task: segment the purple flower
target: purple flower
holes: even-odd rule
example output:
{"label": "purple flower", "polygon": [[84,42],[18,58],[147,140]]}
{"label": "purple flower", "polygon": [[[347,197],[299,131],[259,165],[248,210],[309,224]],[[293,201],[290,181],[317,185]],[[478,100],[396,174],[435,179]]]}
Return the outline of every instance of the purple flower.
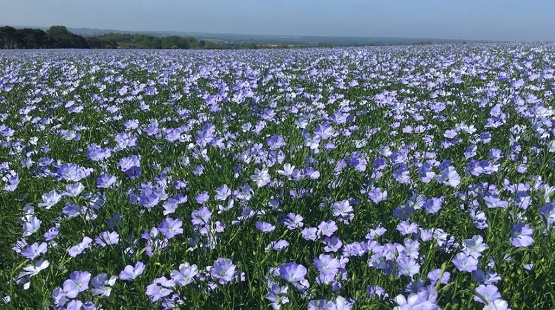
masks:
{"label": "purple flower", "polygon": [[303,217],[301,215],[293,213],[289,213],[286,218],[282,221],[282,223],[287,229],[292,230],[303,227],[304,225],[303,221]]}
{"label": "purple flower", "polygon": [[401,183],[402,184],[410,184],[411,182],[410,172],[405,164],[401,164],[399,168],[398,168],[393,172],[393,176],[397,182]]}
{"label": "purple flower", "polygon": [[87,157],[94,161],[101,161],[110,157],[111,155],[111,151],[109,148],[105,149],[103,149],[99,146],[96,144],[92,144],[88,147],[87,152]]}
{"label": "purple flower", "polygon": [[25,237],[29,236],[35,233],[39,229],[42,222],[41,220],[34,216],[29,216],[25,222],[23,224],[23,235],[21,236]]}
{"label": "purple flower", "polygon": [[285,304],[289,302],[289,300],[287,296],[288,292],[288,287],[286,286],[280,286],[276,284],[272,284],[270,287],[269,291],[265,297],[267,299],[271,302],[271,305],[274,310],[280,309],[281,305]]}
{"label": "purple flower", "polygon": [[308,241],[314,241],[319,238],[319,232],[317,228],[313,227],[305,227],[301,232],[302,238]]}
{"label": "purple flower", "polygon": [[321,222],[318,226],[320,236],[321,235],[328,236],[326,237],[330,237],[332,236],[334,232],[338,230],[338,228],[335,222],[336,221],[330,220],[329,220]]}
{"label": "purple flower", "polygon": [[519,222],[511,229],[510,234],[510,241],[514,247],[527,247],[533,243],[533,229],[529,225]]}
{"label": "purple flower", "polygon": [[555,203],[547,203],[544,207],[540,208],[540,213],[546,222],[546,226],[549,228],[553,226],[555,226]]}
{"label": "purple flower", "polygon": [[230,259],[224,258],[218,258],[214,264],[210,271],[211,276],[221,284],[225,284],[231,282],[236,275],[236,267]]}
{"label": "purple flower", "polygon": [[65,294],[61,288],[59,287],[58,287],[52,291],[52,297],[56,306],[62,306],[66,303],[67,299]]}
{"label": "purple flower", "polygon": [[464,154],[466,159],[469,159],[475,156],[476,156],[477,146],[475,145],[471,145],[465,150]]}
{"label": "purple flower", "polygon": [[233,192],[234,196],[238,198],[240,200],[248,201],[251,199],[254,192],[254,191],[250,185],[248,184],[246,184],[242,186],[237,190]]}
{"label": "purple flower", "polygon": [[341,267],[340,263],[338,259],[334,258],[327,254],[320,254],[319,257],[314,259],[314,264],[316,268],[320,273],[321,276],[328,278],[333,279]]}
{"label": "purple flower", "polygon": [[97,179],[97,187],[100,188],[109,188],[114,184],[116,183],[117,179],[115,176],[107,174],[103,174],[98,178]]}
{"label": "purple flower", "polygon": [[265,233],[270,233],[274,231],[275,230],[275,226],[269,223],[265,222],[256,222],[256,228],[261,231]]}
{"label": "purple flower", "polygon": [[335,310],[336,308],[335,304],[331,301],[327,301],[323,299],[320,299],[316,300],[312,300],[308,303],[307,310]]}
{"label": "purple flower", "polygon": [[438,182],[448,185],[452,187],[456,187],[460,184],[461,180],[460,176],[452,165],[447,167],[441,170],[440,177],[438,180]]}
{"label": "purple flower", "polygon": [[428,163],[424,163],[419,169],[418,171],[418,175],[421,181],[425,183],[429,183],[430,182],[436,177],[436,173],[432,170],[432,165]]}
{"label": "purple flower", "polygon": [[477,235],[472,237],[472,239],[467,239],[463,240],[464,248],[463,252],[466,254],[475,258],[479,258],[482,254],[481,253],[489,248],[487,244],[483,243],[483,237],[479,235]]}
{"label": "purple flower", "polygon": [[285,249],[289,246],[289,242],[288,242],[285,240],[281,239],[277,241],[272,241],[270,245],[272,245],[273,250],[277,251],[281,251]]}
{"label": "purple flower", "polygon": [[445,138],[452,139],[456,137],[457,135],[457,131],[453,130],[446,130],[443,135]]}
{"label": "purple flower", "polygon": [[75,164],[71,163],[68,164],[64,163],[58,167],[57,175],[60,179],[68,181],[78,182],[82,179],[88,176],[87,172],[91,172]]}
{"label": "purple flower", "polygon": [[160,201],[160,194],[155,192],[150,192],[139,196],[139,201],[140,205],[144,207],[148,210],[150,210],[158,205]]}
{"label": "purple flower", "polygon": [[288,163],[285,163],[283,166],[283,170],[277,170],[278,174],[285,176],[290,180],[295,170],[295,166],[292,165]]}
{"label": "purple flower", "polygon": [[231,195],[231,191],[229,187],[225,184],[216,189],[216,192],[215,199],[220,201],[224,201]]}
{"label": "purple flower", "polygon": [[66,203],[65,207],[62,209],[62,213],[71,218],[72,217],[77,217],[80,213],[80,207],[74,204]]}
{"label": "purple flower", "polygon": [[210,196],[209,196],[208,192],[204,191],[196,195],[195,199],[198,204],[203,204],[209,200]]}
{"label": "purple flower", "polygon": [[501,294],[498,292],[498,288],[494,285],[481,285],[475,288],[477,295],[478,296],[474,296],[474,300],[478,302],[480,302],[487,305],[500,298],[501,298]]}
{"label": "purple flower", "polygon": [[438,197],[440,198],[433,197],[427,200],[424,204],[424,208],[427,214],[434,214],[438,212],[441,208],[444,200],[444,196]]}
{"label": "purple flower", "polygon": [[79,293],[84,291],[88,289],[88,285],[92,275],[88,272],[75,271],[71,273],[70,278],[63,283],[63,290],[67,298],[75,298]]}
{"label": "purple flower", "polygon": [[78,182],[79,183],[68,184],[66,185],[66,189],[62,194],[62,195],[72,197],[76,197],[84,190],[84,186],[82,183]]}
{"label": "purple flower", "polygon": [[380,300],[383,300],[389,298],[389,296],[382,287],[381,287],[377,285],[375,286],[368,286],[367,288],[367,292],[368,298],[376,298]]}
{"label": "purple flower", "polygon": [[314,134],[318,136],[323,140],[325,140],[333,136],[334,134],[334,129],[328,124],[330,123],[322,123],[324,124],[319,124],[314,131]]}
{"label": "purple flower", "polygon": [[[81,310],[84,306],[83,302],[79,300],[71,300],[67,305],[65,309],[68,310]],[[88,309],[83,309],[86,310],[90,310]]]}
{"label": "purple flower", "polygon": [[503,157],[502,152],[501,150],[496,148],[491,148],[493,149],[490,149],[489,153],[492,160],[496,161],[502,158]]}
{"label": "purple flower", "polygon": [[459,271],[470,272],[477,270],[478,266],[478,260],[475,258],[471,256],[466,255],[466,254],[461,252],[456,255],[456,256],[452,261],[455,266]]}
{"label": "purple flower", "polygon": [[146,266],[141,262],[140,261],[136,263],[135,267],[128,265],[120,272],[119,277],[122,280],[133,280],[142,274]]}
{"label": "purple flower", "polygon": [[255,168],[254,175],[251,176],[251,179],[256,182],[256,183],[258,187],[259,188],[263,187],[270,183],[271,179],[271,178],[268,172],[268,169],[264,169],[260,170],[257,168]]}
{"label": "purple flower", "polygon": [[294,262],[291,262],[284,264],[279,267],[279,276],[283,279],[291,283],[299,282],[305,280],[305,276],[307,272],[307,268],[302,265],[300,265]]}
{"label": "purple flower", "polygon": [[22,250],[20,254],[28,259],[33,260],[41,255],[46,253],[47,251],[47,244],[43,242],[39,245],[38,243],[35,243],[29,246]]}
{"label": "purple flower", "polygon": [[155,302],[164,297],[169,296],[173,291],[172,289],[175,285],[175,281],[163,277],[159,278],[156,278],[153,283],[147,286],[146,294],[150,297],[153,302]]}
{"label": "purple flower", "polygon": [[134,156],[125,157],[120,159],[119,164],[121,171],[125,172],[130,179],[140,178],[141,174],[140,165],[141,156],[133,155]]}
{"label": "purple flower", "polygon": [[343,254],[344,257],[355,256],[360,256],[364,255],[367,251],[367,245],[366,243],[352,242],[354,243],[349,243],[344,245],[344,249]]}
{"label": "purple flower", "polygon": [[207,225],[209,222],[211,218],[212,213],[205,207],[201,207],[200,209],[192,211],[191,215],[192,219],[192,224],[196,226],[200,226]]}
{"label": "purple flower", "polygon": [[416,261],[416,260],[410,257],[402,257],[397,260],[397,261],[399,269],[399,273],[402,275],[408,276],[412,278],[412,277],[420,272],[420,266]]}
{"label": "purple flower", "polygon": [[335,306],[334,310],[349,310],[353,308],[354,304],[355,303],[351,300],[348,300],[341,296],[338,296],[335,301]]}
{"label": "purple flower", "polygon": [[382,190],[382,189],[378,187],[374,187],[369,191],[368,192],[368,198],[374,202],[376,204],[377,204],[383,201],[387,200],[387,190]]}
{"label": "purple flower", "polygon": [[480,138],[483,143],[486,144],[490,142],[491,142],[491,133],[489,132],[483,132],[481,133],[480,134]]}
{"label": "purple flower", "polygon": [[337,252],[342,246],[343,245],[341,240],[336,236],[331,236],[333,237],[326,237],[323,241],[325,245],[324,250],[327,252]]}
{"label": "purple flower", "polygon": [[403,235],[405,235],[417,233],[418,229],[418,225],[416,223],[412,223],[407,221],[403,221],[398,225],[396,229]]}
{"label": "purple flower", "polygon": [[119,241],[119,234],[116,232],[111,232],[105,231],[95,238],[95,243],[101,246],[102,247],[104,247],[108,245],[114,245],[118,243]]}
{"label": "purple flower", "polygon": [[473,274],[473,281],[480,282],[486,284],[494,284],[500,281],[501,281],[501,277],[495,272],[491,270],[484,271],[480,269],[477,269]]}
{"label": "purple flower", "polygon": [[108,276],[106,273],[102,273],[91,279],[91,283],[92,287],[93,287],[91,291],[93,296],[98,296],[109,297],[111,293],[112,287],[117,279],[117,276],[111,276],[108,280]]}
{"label": "purple flower", "polygon": [[23,267],[24,272],[21,272],[18,278],[20,278],[24,276],[35,276],[43,270],[47,268],[50,264],[48,260],[41,259],[32,264],[25,267]]}
{"label": "purple flower", "polygon": [[500,199],[500,198],[491,195],[487,195],[489,196],[484,197],[484,201],[486,202],[486,206],[491,209],[498,208],[504,209],[508,207],[508,202]]}
{"label": "purple flower", "polygon": [[484,307],[483,310],[509,310],[509,308],[508,303],[504,300],[500,299],[496,299],[498,300],[495,300]]}
{"label": "purple flower", "polygon": [[72,247],[68,250],[69,256],[74,257],[78,256],[79,255],[85,250],[91,247],[91,245],[92,239],[86,236],[85,236],[82,241],[82,242],[77,245]]}
{"label": "purple flower", "polygon": [[482,211],[477,211],[473,209],[473,210],[470,211],[470,216],[474,221],[474,226],[479,229],[484,229],[488,227],[487,219],[486,214]]}
{"label": "purple flower", "polygon": [[276,150],[284,146],[285,145],[285,141],[284,138],[278,135],[273,135],[268,139],[267,143],[270,150]]}
{"label": "purple flower", "polygon": [[356,171],[360,172],[364,172],[365,171],[367,166],[367,162],[366,160],[361,154],[357,153],[353,153],[348,159],[348,164],[352,166],[355,170]]}
{"label": "purple flower", "polygon": [[450,272],[444,271],[442,275],[441,272],[443,271],[440,269],[435,269],[431,271],[430,271],[427,276],[433,286],[434,285],[440,280],[439,278],[441,274],[441,278],[441,279],[440,283],[445,285],[449,283],[450,277],[451,276]]}
{"label": "purple flower", "polygon": [[173,280],[178,284],[182,286],[188,285],[189,284],[193,282],[195,277],[198,275],[198,268],[195,264],[191,265],[188,263],[184,263],[179,265],[179,270],[173,270],[170,275]]}
{"label": "purple flower", "polygon": [[313,180],[317,180],[320,176],[320,172],[315,170],[315,169],[311,167],[308,167],[303,170],[304,175]]}
{"label": "purple flower", "polygon": [[159,228],[160,232],[162,232],[167,239],[171,239],[175,236],[183,233],[182,225],[182,221],[179,219],[166,218],[161,224],[158,228]]}
{"label": "purple flower", "polygon": [[383,227],[378,225],[375,229],[370,229],[370,233],[367,234],[366,237],[369,240],[375,239],[383,235],[387,232],[387,229]]}
{"label": "purple flower", "polygon": [[123,217],[121,213],[116,213],[118,212],[114,213],[110,219],[108,219],[107,223],[110,228],[114,228],[118,226],[121,222],[122,217]]}
{"label": "purple flower", "polygon": [[163,207],[164,209],[163,214],[166,215],[171,214],[175,212],[178,206],[178,200],[171,198],[169,199],[163,203]]}
{"label": "purple flower", "polygon": [[50,241],[51,241],[56,238],[59,232],[59,228],[57,227],[51,227],[43,236],[47,242]]}
{"label": "purple flower", "polygon": [[[133,119],[125,121],[123,125],[125,126],[126,130],[128,130],[137,129],[139,125],[139,121],[136,119]],[[127,89],[127,87],[125,86],[120,89],[120,95],[124,96],[123,95],[121,92],[124,88],[126,93]]]}
{"label": "purple flower", "polygon": [[350,220],[354,219],[354,213],[353,215],[354,210],[352,206],[350,205],[349,200],[344,200],[342,201],[334,202],[332,205],[332,211],[333,215],[337,217],[340,221],[345,223],[348,224]]}
{"label": "purple flower", "polygon": [[117,133],[114,138],[115,142],[116,140],[117,146],[113,150],[118,151],[137,146],[136,145],[137,137],[125,132],[120,132],[122,133]]}
{"label": "purple flower", "polygon": [[405,296],[401,295],[396,296],[394,299],[398,306],[394,307],[393,310],[408,310],[412,309],[427,310],[439,310],[440,308],[431,301],[426,298],[428,296],[421,296],[421,294],[410,294],[407,299]]}
{"label": "purple flower", "polygon": [[62,197],[63,196],[59,195],[56,191],[51,191],[42,195],[43,202],[38,204],[39,207],[43,207],[48,210],[50,208],[58,203]]}

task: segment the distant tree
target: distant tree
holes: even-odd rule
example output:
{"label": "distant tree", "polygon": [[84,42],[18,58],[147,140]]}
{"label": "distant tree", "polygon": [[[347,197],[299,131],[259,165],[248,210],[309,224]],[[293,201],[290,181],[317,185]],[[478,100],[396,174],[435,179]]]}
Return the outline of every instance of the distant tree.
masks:
{"label": "distant tree", "polygon": [[204,48],[209,49],[218,49],[222,47],[216,42],[214,41],[206,41]]}
{"label": "distant tree", "polygon": [[186,38],[188,42],[189,48],[194,49],[198,49],[199,47],[199,42],[196,38],[192,37],[186,37]]}
{"label": "distant tree", "polygon": [[17,30],[18,36],[22,45],[20,48],[31,49],[36,49],[47,48],[53,44],[53,41],[49,35],[44,31],[39,29],[26,28]]}
{"label": "distant tree", "polygon": [[189,42],[186,37],[174,36],[170,36],[162,38],[161,43],[161,47],[165,49],[173,48],[184,49],[189,49],[190,47]]}
{"label": "distant tree", "polygon": [[55,43],[53,47],[64,48],[89,48],[88,44],[86,39],[78,35],[71,33],[65,26],[58,25],[52,26],[46,31],[56,43]]}
{"label": "distant tree", "polygon": [[140,34],[110,33],[102,35],[83,37],[70,32],[65,26],[59,25],[55,25],[50,27],[46,32],[42,30],[29,28],[21,29],[16,29],[10,26],[0,27],[0,48],[8,48],[12,49],[21,48],[37,49],[44,48],[127,48],[150,49],[170,48],[183,49],[237,49],[248,48],[252,49],[259,48],[264,46],[263,42],[259,44],[254,42],[250,43],[233,43],[209,40],[199,40],[193,37],[172,36],[160,37],[150,35]]}
{"label": "distant tree", "polygon": [[87,44],[90,48],[99,49],[104,48],[103,43],[103,41],[97,37],[88,37],[86,38]]}
{"label": "distant tree", "polygon": [[160,49],[161,47],[161,39],[153,36],[143,35],[142,38],[142,48],[151,49]]}
{"label": "distant tree", "polygon": [[67,36],[72,34],[65,26],[59,25],[53,25],[55,26],[51,26],[47,31],[48,34],[55,37],[58,36]]}
{"label": "distant tree", "polygon": [[0,48],[11,49],[19,48],[18,47],[17,31],[14,27],[8,26],[3,26],[5,27],[0,27]]}
{"label": "distant tree", "polygon": [[323,47],[330,48],[335,46],[331,43],[327,42],[319,42],[318,45],[318,47]]}

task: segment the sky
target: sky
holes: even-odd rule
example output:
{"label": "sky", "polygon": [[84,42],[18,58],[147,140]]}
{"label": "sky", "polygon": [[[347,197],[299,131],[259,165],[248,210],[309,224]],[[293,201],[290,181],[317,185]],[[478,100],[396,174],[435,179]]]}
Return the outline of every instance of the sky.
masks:
{"label": "sky", "polygon": [[62,25],[74,28],[90,28],[135,31],[169,31],[298,36],[303,35],[328,36],[389,37],[448,39],[518,41],[555,41],[555,0],[549,0],[0,0],[0,25],[47,27],[53,25]]}

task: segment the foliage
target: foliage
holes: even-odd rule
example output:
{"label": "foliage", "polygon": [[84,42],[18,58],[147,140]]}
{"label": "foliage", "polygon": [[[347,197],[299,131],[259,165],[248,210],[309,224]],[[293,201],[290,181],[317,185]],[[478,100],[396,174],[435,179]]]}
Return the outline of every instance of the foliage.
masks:
{"label": "foliage", "polygon": [[253,43],[237,44],[231,44],[208,40],[198,40],[194,37],[168,36],[161,37],[143,34],[131,34],[113,33],[95,36],[84,37],[71,33],[65,26],[57,25],[49,28],[46,32],[42,30],[29,28],[21,29],[16,29],[10,26],[0,27],[0,49],[41,49],[64,48],[86,49],[90,48],[95,49],[111,49],[122,48],[145,49],[238,49],[242,48],[251,49],[255,49],[259,47]]}

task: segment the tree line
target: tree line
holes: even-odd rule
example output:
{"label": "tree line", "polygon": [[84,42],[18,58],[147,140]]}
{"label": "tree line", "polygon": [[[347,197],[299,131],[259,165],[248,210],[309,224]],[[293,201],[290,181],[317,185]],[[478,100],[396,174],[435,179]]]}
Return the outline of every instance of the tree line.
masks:
{"label": "tree line", "polygon": [[0,49],[45,49],[66,48],[87,49],[91,48],[96,49],[134,48],[139,49],[227,49],[252,48],[259,48],[256,44],[252,43],[240,44],[234,44],[205,40],[198,40],[193,37],[172,36],[160,37],[142,34],[129,34],[111,33],[97,36],[85,37],[72,33],[65,26],[57,25],[51,27],[45,31],[39,29],[29,28],[19,29],[9,26],[0,27]]}

